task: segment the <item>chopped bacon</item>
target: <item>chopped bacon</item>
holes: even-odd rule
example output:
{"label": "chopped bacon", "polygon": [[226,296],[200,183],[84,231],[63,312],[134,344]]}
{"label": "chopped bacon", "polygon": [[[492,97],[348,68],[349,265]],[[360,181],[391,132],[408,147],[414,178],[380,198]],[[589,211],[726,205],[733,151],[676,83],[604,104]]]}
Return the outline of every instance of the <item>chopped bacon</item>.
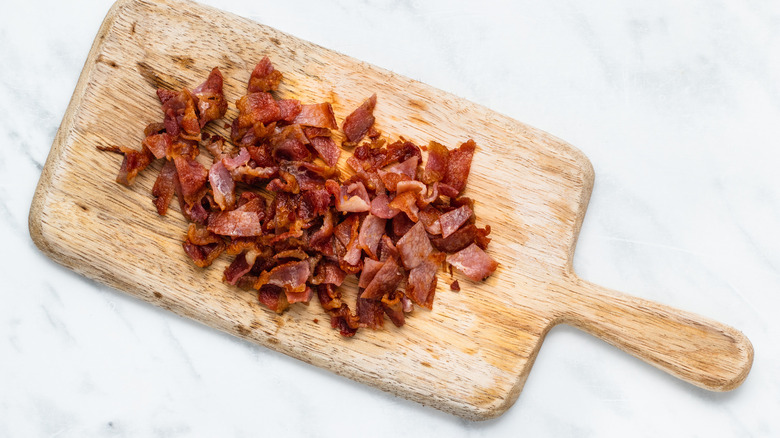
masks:
{"label": "chopped bacon", "polygon": [[332,284],[339,287],[343,282],[347,274],[340,268],[338,263],[328,260],[324,260],[317,265],[316,274],[310,283],[317,285],[322,284]]}
{"label": "chopped bacon", "polygon": [[342,150],[336,145],[332,138],[323,136],[319,136],[311,138],[311,145],[325,162],[328,166],[332,167],[337,164]]}
{"label": "chopped bacon", "polygon": [[472,243],[476,243],[480,247],[485,249],[490,240],[487,236],[489,233],[489,226],[484,229],[478,229],[474,224],[469,224],[459,229],[446,238],[435,238],[431,240],[432,245],[441,252],[452,253],[462,250]]}
{"label": "chopped bacon", "polygon": [[401,210],[394,208],[390,207],[390,199],[386,193],[379,193],[371,202],[370,213],[375,216],[384,219],[391,219],[397,215]]}
{"label": "chopped bacon", "polygon": [[342,126],[344,132],[349,142],[354,144],[360,142],[366,135],[375,122],[375,118],[373,113],[377,100],[376,94],[373,94],[356,109],[351,114],[346,117]]}
{"label": "chopped bacon", "polygon": [[371,214],[369,214],[363,221],[360,229],[358,238],[360,247],[363,249],[370,258],[377,258],[377,251],[379,243],[385,231],[386,220],[377,217]]}
{"label": "chopped bacon", "polygon": [[403,279],[403,271],[394,258],[388,258],[382,265],[373,277],[360,296],[361,298],[375,300],[380,299],[384,294],[389,293],[395,290]]}
{"label": "chopped bacon", "polygon": [[331,317],[331,324],[332,328],[338,328],[342,336],[351,337],[355,335],[359,326],[359,317],[351,312],[347,304],[342,304],[339,308],[330,311]]}
{"label": "chopped bacon", "polygon": [[318,127],[332,129],[336,129],[337,127],[335,118],[331,104],[326,102],[317,104],[302,105],[300,113],[293,119],[292,123],[314,127]]}
{"label": "chopped bacon", "polygon": [[293,123],[293,120],[301,113],[302,106],[299,100],[293,99],[285,99],[276,101],[280,109],[280,120],[289,123]]}
{"label": "chopped bacon", "polygon": [[222,162],[224,166],[227,170],[232,171],[238,168],[247,164],[251,158],[251,156],[247,148],[241,148],[238,154],[233,157],[226,157],[222,158]]}
{"label": "chopped bacon", "polygon": [[446,174],[441,182],[450,186],[459,193],[463,190],[470,172],[471,164],[476,145],[473,140],[470,140],[460,145],[460,147],[449,152],[449,156]]}
{"label": "chopped bacon", "polygon": [[281,111],[279,106],[272,96],[268,93],[262,92],[255,92],[242,97],[235,103],[239,111],[238,124],[239,127],[250,127],[258,123],[262,124],[266,124],[277,121],[281,118]]}
{"label": "chopped bacon", "polygon": [[204,268],[210,266],[215,259],[225,250],[225,244],[221,242],[203,245],[197,245],[189,241],[189,239],[184,241],[182,245],[186,253],[198,267]]}
{"label": "chopped bacon", "polygon": [[426,184],[431,184],[442,180],[446,174],[449,160],[449,150],[444,146],[434,141],[430,141],[428,148],[428,155],[426,165],[422,177],[422,181]]}
{"label": "chopped bacon", "polygon": [[218,204],[221,210],[225,210],[232,209],[236,203],[235,188],[235,183],[231,176],[230,172],[225,166],[223,161],[219,161],[211,166],[209,170],[209,182],[212,189],[215,202]]}
{"label": "chopped bacon", "polygon": [[208,223],[208,230],[214,233],[225,236],[237,237],[260,236],[262,233],[262,227],[256,212],[233,210],[228,210],[218,214]]}
{"label": "chopped bacon", "polygon": [[158,159],[166,157],[174,141],[173,136],[167,133],[161,133],[159,134],[154,134],[146,137],[143,142],[143,146],[146,148]]}
{"label": "chopped bacon", "polygon": [[322,306],[326,310],[331,310],[340,308],[342,305],[341,294],[335,285],[328,283],[323,283],[317,286],[317,291],[319,300]]}
{"label": "chopped bacon", "polygon": [[451,283],[450,288],[451,290],[457,292],[461,291],[460,286],[458,280],[455,280]]}
{"label": "chopped bacon", "polygon": [[273,91],[277,89],[283,77],[282,73],[276,70],[273,66],[269,58],[265,56],[256,65],[250,76],[247,89],[249,93]]}
{"label": "chopped bacon", "polygon": [[416,222],[419,220],[419,208],[417,205],[417,198],[414,191],[406,191],[396,195],[394,199],[389,203],[389,207],[400,210],[406,214],[406,215],[411,221]]}
{"label": "chopped bacon", "polygon": [[158,90],[158,96],[162,103],[162,110],[165,115],[164,122],[165,128],[167,133],[174,136],[180,135],[184,138],[194,140],[200,140],[200,134],[201,126],[196,111],[196,99],[187,89],[183,89],[180,93],[172,93],[166,90]]}
{"label": "chopped bacon", "polygon": [[280,265],[273,268],[269,271],[264,271],[260,276],[255,286],[257,289],[265,284],[269,284],[281,287],[287,292],[303,292],[306,287],[306,282],[310,274],[310,266],[308,262],[304,261],[291,262]]}
{"label": "chopped bacon", "polygon": [[418,212],[419,221],[422,222],[427,232],[432,235],[440,235],[442,232],[441,224],[439,218],[442,213],[436,208],[428,204],[425,208],[420,209],[419,214]]}
{"label": "chopped bacon", "polygon": [[[376,93],[367,99],[340,123],[344,136],[333,131],[338,127],[331,102],[312,103],[270,94],[279,88],[282,75],[265,56],[251,72],[246,93],[235,102],[239,113],[232,122],[218,125],[230,130],[230,140],[202,131],[207,123],[225,116],[227,108],[222,73],[215,67],[200,85],[178,91],[157,89],[164,118],[146,126],[140,152],[117,146],[97,148],[124,155],[117,181],[129,185],[154,159],[165,159],[152,191],[158,213],[164,216],[174,195],[178,198],[181,213],[190,223],[181,247],[198,267],[207,267],[223,252],[233,257],[223,272],[223,282],[245,290],[256,289],[258,302],[279,314],[295,303],[308,304],[315,294],[341,336],[353,337],[359,328],[382,329],[385,316],[400,328],[416,305],[432,310],[438,282],[437,273],[445,260],[474,280],[481,280],[497,269],[497,263],[484,252],[489,242],[490,227],[477,228],[473,200],[462,196],[476,146],[470,139],[452,151],[432,140],[424,149],[402,137],[389,143],[375,126]],[[347,302],[339,288],[349,275],[356,275],[358,292]],[[346,160],[348,177],[338,168],[342,146],[356,148]],[[198,158],[201,144],[211,155],[210,159]],[[461,286],[454,280],[449,288],[458,291]]]}
{"label": "chopped bacon", "polygon": [[414,156],[404,161],[390,166],[383,170],[379,170],[378,174],[387,189],[391,191],[396,191],[398,182],[404,180],[412,180],[415,178],[417,166],[419,162],[419,157]]}
{"label": "chopped bacon", "polygon": [[396,327],[400,327],[404,325],[405,321],[404,309],[403,302],[405,297],[404,294],[398,291],[394,291],[382,297],[381,304],[385,313],[390,319]]}
{"label": "chopped bacon", "polygon": [[274,285],[266,284],[259,288],[258,293],[258,301],[276,313],[281,313],[289,307],[289,303],[283,289]]}
{"label": "chopped bacon", "polygon": [[197,99],[197,104],[199,115],[199,120],[200,128],[202,128],[210,121],[223,117],[226,112],[228,104],[224,97],[223,90],[223,78],[221,73],[218,68],[214,68],[204,83],[193,89],[192,93]]}
{"label": "chopped bacon", "polygon": [[454,254],[447,257],[447,262],[471,279],[479,282],[494,272],[498,265],[494,260],[475,244],[471,244],[470,246]]}
{"label": "chopped bacon", "polygon": [[472,217],[473,213],[472,209],[467,204],[439,216],[439,222],[440,224],[442,237],[446,238],[456,231]]}
{"label": "chopped bacon", "polygon": [[370,284],[377,272],[381,269],[384,264],[384,261],[378,261],[370,258],[366,258],[364,262],[363,268],[360,274],[358,284],[358,288],[364,289]]}
{"label": "chopped bacon", "polygon": [[239,280],[246,274],[250,272],[252,268],[252,264],[249,264],[244,253],[240,253],[234,260],[225,270],[223,274],[224,278],[224,281],[231,285],[236,285]]}
{"label": "chopped bacon", "polygon": [[410,270],[405,295],[411,299],[417,305],[431,309],[435,293],[437,281],[436,275],[442,260],[442,253],[431,254],[418,265]]}
{"label": "chopped bacon", "polygon": [[418,222],[406,233],[399,240],[396,246],[400,254],[403,264],[406,269],[412,269],[424,262],[433,251],[433,249],[423,224]]}
{"label": "chopped bacon", "polygon": [[298,302],[309,303],[313,295],[313,289],[307,286],[303,292],[289,292],[285,291],[286,296],[289,303],[296,303]]}
{"label": "chopped bacon", "polygon": [[360,297],[356,301],[356,311],[359,321],[359,326],[370,328],[375,330],[383,327],[384,321],[384,309],[381,302]]}
{"label": "chopped bacon", "polygon": [[181,185],[183,201],[190,205],[202,198],[202,191],[205,187],[208,175],[208,170],[197,161],[188,157],[178,156],[174,160],[179,182]]}
{"label": "chopped bacon", "polygon": [[166,161],[161,169],[158,177],[156,180],[152,190],[152,194],[155,198],[154,203],[159,215],[165,215],[175,192],[176,182],[178,178],[175,165],[173,161]]}
{"label": "chopped bacon", "polygon": [[146,147],[142,147],[142,151],[139,151],[121,146],[98,146],[97,148],[102,151],[106,151],[124,155],[118,174],[116,178],[116,182],[128,186],[132,184],[139,172],[147,167],[155,157]]}

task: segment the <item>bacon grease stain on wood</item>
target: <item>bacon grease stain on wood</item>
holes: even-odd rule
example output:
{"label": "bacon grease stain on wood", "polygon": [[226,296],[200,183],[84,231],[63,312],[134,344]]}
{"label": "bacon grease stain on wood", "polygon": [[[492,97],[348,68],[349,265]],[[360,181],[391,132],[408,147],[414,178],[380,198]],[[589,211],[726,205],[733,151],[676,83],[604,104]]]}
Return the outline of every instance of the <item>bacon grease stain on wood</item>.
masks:
{"label": "bacon grease stain on wood", "polygon": [[[171,311],[366,384],[471,420],[494,418],[508,409],[518,397],[546,333],[556,324],[568,322],[690,383],[712,390],[731,390],[745,379],[753,361],[752,345],[741,332],[712,320],[593,285],[578,278],[572,270],[572,256],[594,181],[592,165],[578,150],[548,134],[450,94],[223,11],[182,1],[121,0],[112,7],[99,31],[50,152],[31,207],[28,225],[34,242],[47,256],[79,273]],[[295,306],[282,317],[259,306],[255,294],[222,283],[223,258],[206,271],[192,265],[181,249],[182,230],[187,228],[175,202],[167,217],[158,217],[149,196],[156,172],[142,172],[131,189],[114,183],[119,157],[97,151],[95,146],[119,144],[139,148],[144,125],[162,119],[154,88],[193,86],[216,65],[225,73],[225,94],[231,104],[225,120],[235,117],[234,101],[242,94],[253,65],[266,54],[285,75],[281,98],[302,98],[305,104],[331,100],[339,123],[371,93],[378,93],[377,128],[423,144],[435,139],[451,148],[472,137],[478,145],[466,194],[477,200],[477,215],[494,229],[489,252],[501,265],[486,282],[474,282],[456,273],[462,291],[448,294],[449,282],[440,280],[433,311],[417,309],[400,330],[388,323],[383,331],[362,330],[354,339],[343,338],[327,324],[307,324],[313,316],[320,317],[319,305]],[[207,131],[229,137],[219,122]]]}

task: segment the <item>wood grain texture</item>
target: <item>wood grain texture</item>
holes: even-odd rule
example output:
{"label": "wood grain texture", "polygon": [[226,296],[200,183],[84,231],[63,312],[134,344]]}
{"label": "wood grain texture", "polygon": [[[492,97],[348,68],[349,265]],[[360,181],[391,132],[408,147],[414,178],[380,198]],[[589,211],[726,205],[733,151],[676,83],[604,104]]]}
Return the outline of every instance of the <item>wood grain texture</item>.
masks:
{"label": "wood grain texture", "polygon": [[[714,321],[580,281],[572,269],[572,256],[593,184],[593,169],[586,157],[568,144],[548,134],[450,94],[236,16],[190,2],[122,0],[113,6],[99,31],[47,161],[29,214],[30,233],[37,246],[54,260],[86,276],[184,316],[350,378],[469,419],[485,419],[501,415],[518,397],[546,333],[557,323],[572,324],[688,382],[712,390],[731,390],[744,380],[752,363],[752,345],[740,332]],[[466,194],[476,199],[476,211],[481,223],[493,226],[490,253],[501,265],[487,281],[476,283],[456,274],[463,290],[459,293],[448,291],[449,276],[443,272],[433,311],[416,310],[401,330],[391,325],[380,331],[361,330],[355,338],[346,339],[330,328],[318,304],[295,306],[281,316],[260,307],[254,295],[220,282],[227,259],[221,258],[206,271],[193,266],[180,248],[186,225],[175,204],[167,216],[157,216],[149,196],[159,164],[141,174],[131,189],[114,183],[119,157],[95,150],[97,145],[140,145],[145,124],[163,119],[155,93],[157,87],[177,89],[197,85],[215,65],[225,74],[225,93],[231,104],[226,121],[237,115],[233,102],[242,95],[253,65],[266,54],[285,76],[279,95],[308,102],[331,101],[339,122],[374,91],[378,94],[377,124],[383,132],[401,135],[421,145],[435,139],[451,148],[471,137],[478,145]],[[354,282],[342,287],[348,298],[356,293]],[[220,124],[206,130],[226,136]]]}

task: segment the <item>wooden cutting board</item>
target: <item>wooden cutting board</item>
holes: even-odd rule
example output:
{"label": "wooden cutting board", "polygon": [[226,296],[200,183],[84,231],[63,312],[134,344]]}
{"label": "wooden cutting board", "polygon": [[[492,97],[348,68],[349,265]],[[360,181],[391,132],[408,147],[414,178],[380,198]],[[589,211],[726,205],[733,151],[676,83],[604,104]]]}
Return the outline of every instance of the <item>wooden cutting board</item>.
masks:
{"label": "wooden cutting board", "polygon": [[[231,14],[190,2],[121,0],[112,7],[98,33],[45,166],[30,211],[29,223],[32,239],[49,257],[81,274],[182,315],[355,380],[469,419],[485,419],[501,415],[517,399],[546,333],[556,324],[568,322],[686,381],[710,390],[730,390],[746,379],[754,354],[749,340],[739,331],[702,317],[596,286],[579,279],[572,271],[572,256],[593,184],[593,167],[582,153],[557,138],[458,97]],[[220,279],[227,262],[223,257],[206,271],[193,266],[180,247],[186,224],[175,204],[168,216],[157,216],[149,193],[161,163],[141,174],[131,189],[114,183],[120,157],[97,151],[95,146],[120,144],[139,148],[145,124],[163,119],[155,93],[157,87],[176,89],[195,86],[217,65],[226,77],[225,92],[231,106],[225,121],[237,115],[233,102],[243,94],[254,64],[266,54],[285,76],[279,95],[308,102],[331,101],[339,122],[373,92],[378,94],[377,125],[385,133],[404,136],[421,145],[435,139],[451,148],[472,137],[478,145],[466,194],[475,199],[479,223],[492,225],[490,253],[501,265],[486,282],[473,282],[456,273],[462,292],[449,291],[450,275],[442,271],[433,311],[417,309],[400,330],[388,323],[382,331],[362,330],[352,339],[342,338],[330,325],[319,304],[297,305],[281,316],[258,305],[255,295],[224,284]],[[347,296],[355,296],[354,281],[343,288]],[[221,125],[210,132],[227,135]]]}

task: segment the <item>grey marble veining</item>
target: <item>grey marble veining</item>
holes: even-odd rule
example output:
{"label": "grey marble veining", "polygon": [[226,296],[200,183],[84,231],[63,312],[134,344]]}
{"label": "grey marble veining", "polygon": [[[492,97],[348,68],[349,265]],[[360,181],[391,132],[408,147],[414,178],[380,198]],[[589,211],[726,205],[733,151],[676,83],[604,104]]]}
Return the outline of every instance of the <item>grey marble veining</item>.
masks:
{"label": "grey marble veining", "polygon": [[559,136],[582,150],[594,165],[597,180],[573,264],[579,275],[595,283],[696,312],[737,327],[751,339],[757,352],[752,372],[744,384],[730,393],[713,393],[690,386],[571,327],[558,326],[549,333],[517,404],[499,419],[474,424],[389,395],[183,319],[85,279],[49,261],[34,247],[27,231],[27,215],[37,180],[97,29],[111,2],[95,0],[64,1],[14,2],[0,18],[0,239],[7,248],[0,252],[0,437],[35,436],[335,436],[347,433],[358,436],[779,436],[780,399],[780,318],[780,186],[776,170],[780,161],[780,3],[771,1],[547,2],[344,1],[258,2],[239,0],[208,3],[462,96]]}

